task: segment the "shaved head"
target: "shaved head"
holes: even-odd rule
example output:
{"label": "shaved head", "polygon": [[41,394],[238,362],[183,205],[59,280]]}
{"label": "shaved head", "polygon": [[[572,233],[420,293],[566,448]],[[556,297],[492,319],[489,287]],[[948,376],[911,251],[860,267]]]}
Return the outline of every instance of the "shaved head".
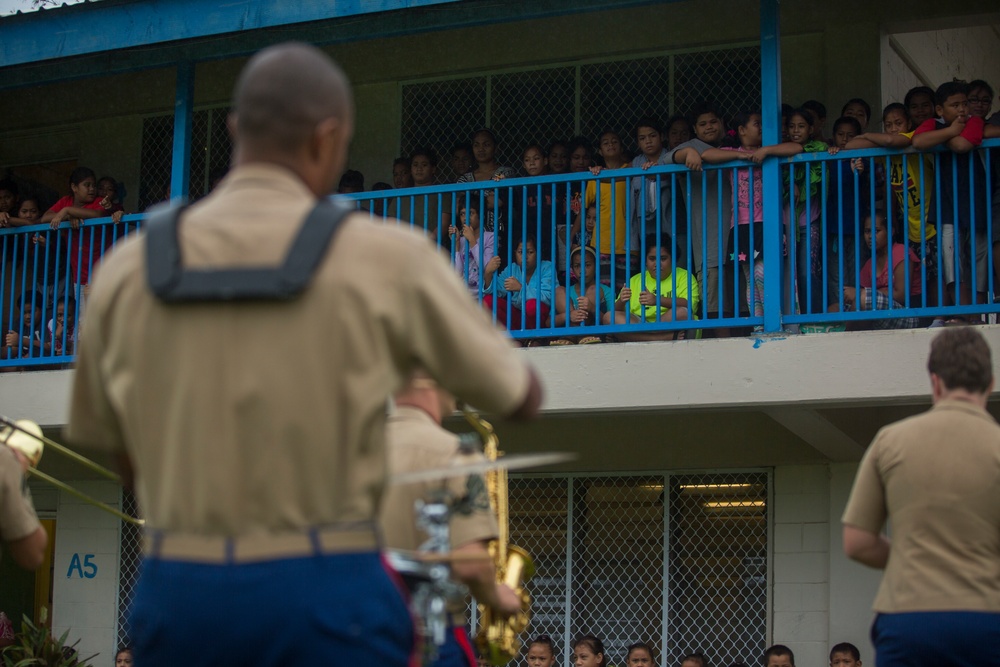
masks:
{"label": "shaved head", "polygon": [[255,152],[286,154],[294,152],[304,145],[321,122],[331,118],[346,122],[352,121],[353,105],[349,82],[343,72],[325,53],[310,45],[299,43],[285,43],[265,49],[254,56],[243,69],[235,87],[233,103],[234,128],[237,141]]}

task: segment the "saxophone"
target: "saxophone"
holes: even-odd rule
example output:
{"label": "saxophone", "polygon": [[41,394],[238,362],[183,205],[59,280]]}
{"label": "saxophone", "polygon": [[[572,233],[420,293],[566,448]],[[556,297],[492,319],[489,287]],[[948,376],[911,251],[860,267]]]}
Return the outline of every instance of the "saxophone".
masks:
{"label": "saxophone", "polygon": [[[487,492],[498,522],[498,538],[490,543],[489,549],[496,571],[497,581],[507,585],[517,593],[521,600],[521,610],[509,618],[501,618],[492,610],[479,604],[480,623],[475,639],[480,655],[496,666],[505,665],[517,656],[520,648],[519,636],[528,626],[530,619],[530,596],[523,586],[534,574],[535,568],[531,557],[525,550],[509,544],[508,487],[507,469],[497,468],[486,473]],[[484,453],[488,460],[495,461],[502,455],[498,448],[499,440],[491,424],[467,407],[463,405],[464,416],[477,432],[484,444]]]}

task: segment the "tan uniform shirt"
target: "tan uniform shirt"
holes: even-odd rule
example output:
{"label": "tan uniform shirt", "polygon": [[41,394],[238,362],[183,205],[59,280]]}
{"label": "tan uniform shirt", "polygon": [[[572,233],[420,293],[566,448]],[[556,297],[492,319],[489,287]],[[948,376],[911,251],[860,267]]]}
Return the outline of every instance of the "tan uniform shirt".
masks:
{"label": "tan uniform shirt", "polygon": [[[415,500],[429,498],[444,487],[457,508],[449,523],[451,546],[455,548],[474,542],[495,539],[498,534],[497,522],[490,505],[486,487],[482,474],[465,477],[456,477],[440,481],[388,486],[379,515],[386,547],[393,549],[415,550],[428,538],[427,534],[416,527]],[[447,467],[485,461],[485,457],[479,453],[467,454],[459,451],[459,437],[439,426],[425,411],[409,406],[399,406],[389,418],[387,429],[387,444],[391,474]]]}
{"label": "tan uniform shirt", "polygon": [[[292,531],[339,522],[374,520],[386,473],[384,446],[385,402],[416,366],[424,369],[449,391],[486,410],[509,414],[523,402],[528,388],[528,368],[472,300],[451,268],[422,235],[356,214],[346,220],[306,292],[289,302],[163,304],[147,288],[144,236],[122,244],[100,266],[84,320],[66,435],[73,443],[128,453],[135,468],[137,497],[150,529],[210,535],[245,535]],[[212,195],[191,207],[178,228],[185,266],[222,268],[279,265],[316,199],[289,170],[261,163],[237,167]]]}
{"label": "tan uniform shirt", "polygon": [[889,559],[874,605],[875,612],[940,611],[1000,611],[1000,426],[987,412],[965,401],[940,401],[932,410],[881,429],[863,457],[842,522],[877,534],[889,518],[892,522],[892,543]]}
{"label": "tan uniform shirt", "polygon": [[0,446],[0,538],[5,542],[17,541],[33,534],[41,526],[33,507],[31,497],[19,463],[12,450],[6,446]]}

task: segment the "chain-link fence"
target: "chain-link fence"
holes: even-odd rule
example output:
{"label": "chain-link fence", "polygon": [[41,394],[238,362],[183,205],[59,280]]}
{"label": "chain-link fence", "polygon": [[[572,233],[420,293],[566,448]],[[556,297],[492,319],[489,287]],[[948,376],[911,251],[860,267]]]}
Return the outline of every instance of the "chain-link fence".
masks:
{"label": "chain-link fence", "polygon": [[[141,528],[133,523],[122,521],[120,535],[118,614],[117,634],[118,646],[130,646],[131,630],[129,619],[132,602],[138,580],[141,557]],[[122,512],[133,517],[139,518],[137,501],[131,492],[123,490],[121,501]]]}
{"label": "chain-link fence", "polygon": [[[656,115],[664,122],[671,114],[686,113],[700,101],[714,102],[726,116],[760,107],[760,72],[759,47],[750,45],[721,49],[692,51],[588,63],[565,64],[514,72],[492,73],[458,79],[411,82],[402,86],[401,154],[408,155],[418,146],[430,146],[444,155],[457,141],[469,141],[474,130],[487,125],[498,135],[497,162],[520,169],[522,150],[532,143],[545,143],[581,134],[595,141],[606,128],[619,131],[629,152],[636,149],[631,126],[643,115]],[[447,164],[439,170],[441,180],[455,180]]]}
{"label": "chain-link fence", "polygon": [[[409,156],[417,147],[430,147],[443,157],[447,157],[452,145],[468,140],[475,131],[487,124],[487,81],[485,76],[429,82],[419,85],[406,85],[402,90],[401,155]],[[460,175],[452,172],[449,161],[445,158],[439,165],[440,178],[453,181]]]}
{"label": "chain-link fence", "polygon": [[[193,115],[190,165],[189,198],[193,200],[202,197],[210,191],[214,183],[229,166],[232,147],[226,124],[227,108],[197,110]],[[174,116],[170,114],[144,118],[140,166],[139,197],[138,207],[140,211],[167,199],[171,180]]]}
{"label": "chain-link fence", "polygon": [[[652,645],[658,665],[677,665],[684,654],[698,651],[708,656],[712,664],[756,663],[767,644],[768,472],[686,474],[574,476],[512,476],[509,485],[510,541],[531,553],[537,570],[527,587],[532,597],[532,622],[523,637],[525,654],[531,637],[545,634],[552,638],[560,654],[558,664],[567,664],[572,638],[587,633],[602,638],[611,665],[625,665],[626,646],[641,641]],[[121,535],[118,634],[119,646],[129,644],[128,615],[139,575],[140,529],[123,521]],[[131,493],[123,492],[122,511],[137,517],[137,504]]]}
{"label": "chain-link fence", "polygon": [[713,664],[756,663],[767,644],[768,472],[640,476],[511,477],[509,493],[511,542],[531,552],[538,570],[527,586],[533,598],[531,625],[524,637],[524,654],[531,637],[543,634],[551,636],[559,652],[556,664],[568,664],[572,639],[586,633],[602,638],[611,665],[625,665],[627,645],[642,641],[654,647],[654,661],[661,665],[676,665],[685,654],[701,651]]}
{"label": "chain-link fence", "polygon": [[[749,45],[720,49],[673,53],[589,63],[567,63],[528,70],[413,82],[402,85],[400,155],[410,155],[417,147],[431,147],[441,158],[438,177],[445,182],[457,179],[447,158],[453,145],[469,141],[476,130],[489,125],[498,136],[497,161],[520,169],[522,149],[533,143],[546,144],[581,134],[595,141],[603,130],[612,129],[621,133],[627,151],[636,152],[632,126],[640,116],[655,115],[663,121],[677,112],[685,113],[702,100],[714,102],[727,116],[759,107],[760,74],[759,47]],[[232,147],[226,126],[227,108],[198,109],[193,116],[189,195],[193,200],[209,192],[216,177],[228,167]],[[139,211],[166,199],[171,175],[173,115],[146,117],[143,126],[139,191]]]}
{"label": "chain-link fence", "polygon": [[142,211],[153,205],[166,199],[169,189],[171,174],[173,130],[174,123],[172,114],[144,118],[143,125],[139,182],[138,210]]}

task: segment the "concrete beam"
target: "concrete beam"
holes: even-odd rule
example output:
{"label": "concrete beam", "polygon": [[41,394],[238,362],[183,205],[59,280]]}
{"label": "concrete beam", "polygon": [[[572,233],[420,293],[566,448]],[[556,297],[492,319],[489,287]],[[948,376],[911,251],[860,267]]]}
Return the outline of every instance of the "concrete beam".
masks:
{"label": "concrete beam", "polygon": [[[926,403],[930,392],[926,361],[935,330],[912,330],[683,341],[671,343],[639,343],[550,348],[532,348],[524,351],[539,370],[546,387],[545,412],[611,411],[755,408],[794,404],[835,406]],[[980,329],[993,349],[1000,349],[1000,326],[987,326]],[[994,360],[994,373],[1000,375],[1000,354]]]}
{"label": "concrete beam", "polygon": [[849,436],[812,408],[790,406],[792,407],[776,407],[765,409],[764,412],[775,421],[800,438],[832,461],[839,462],[858,461],[866,447]]}
{"label": "concrete beam", "polygon": [[[539,371],[546,389],[545,413],[550,414],[571,414],[583,412],[616,412],[762,408],[793,405],[804,406],[844,407],[853,405],[926,404],[930,392],[926,364],[930,342],[937,333],[934,329],[805,335],[769,338],[743,338],[536,348],[522,350]],[[0,373],[0,415],[32,419],[45,426],[62,425],[66,419],[71,371],[40,371],[24,373]],[[1000,325],[980,329],[993,349],[1000,350]],[[1000,355],[994,356],[994,373],[1000,376]]]}
{"label": "concrete beam", "polygon": [[37,371],[0,374],[0,414],[12,419],[31,419],[45,428],[58,427],[65,424],[67,418],[69,395],[72,371]]}

